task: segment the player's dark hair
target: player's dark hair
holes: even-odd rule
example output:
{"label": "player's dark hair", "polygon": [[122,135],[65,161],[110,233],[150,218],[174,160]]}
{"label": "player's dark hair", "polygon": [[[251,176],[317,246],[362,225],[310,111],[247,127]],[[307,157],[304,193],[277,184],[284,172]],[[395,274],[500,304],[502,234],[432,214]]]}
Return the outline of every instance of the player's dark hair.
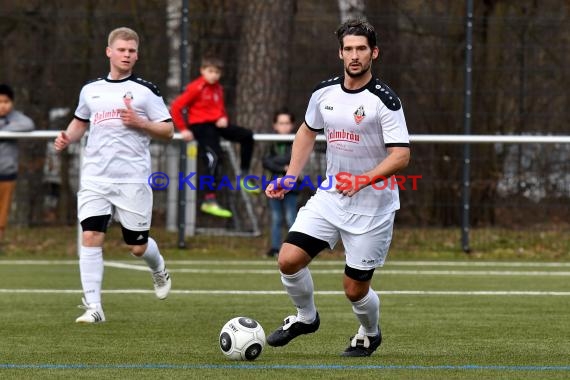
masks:
{"label": "player's dark hair", "polygon": [[13,101],[14,99],[14,94],[13,90],[9,85],[5,84],[0,84],[0,95],[4,95],[8,97],[9,99]]}
{"label": "player's dark hair", "polygon": [[286,107],[281,107],[274,112],[273,119],[273,123],[276,123],[278,119],[278,116],[284,114],[289,116],[291,122],[294,123],[295,121],[295,117],[293,113]]}
{"label": "player's dark hair", "polygon": [[201,66],[202,68],[209,67],[214,67],[220,70],[223,70],[224,64],[223,60],[215,56],[207,55],[201,58]]}
{"label": "player's dark hair", "polygon": [[377,36],[374,28],[366,19],[362,18],[355,19],[350,19],[340,25],[336,32],[339,43],[341,49],[344,47],[343,42],[343,38],[348,35],[361,36],[365,36],[371,49],[377,46]]}

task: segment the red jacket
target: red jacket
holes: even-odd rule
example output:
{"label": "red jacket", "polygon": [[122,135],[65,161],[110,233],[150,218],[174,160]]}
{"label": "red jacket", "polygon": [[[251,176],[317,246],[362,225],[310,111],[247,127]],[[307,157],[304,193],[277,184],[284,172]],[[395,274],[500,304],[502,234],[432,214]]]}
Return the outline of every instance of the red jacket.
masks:
{"label": "red jacket", "polygon": [[[211,84],[207,83],[203,77],[201,76],[188,84],[184,92],[177,97],[171,104],[171,113],[174,123],[178,130],[183,131],[187,129],[187,124],[214,123],[219,119],[227,116],[224,103],[223,92],[223,88],[219,83]],[[187,107],[187,123],[184,120],[182,112]]]}

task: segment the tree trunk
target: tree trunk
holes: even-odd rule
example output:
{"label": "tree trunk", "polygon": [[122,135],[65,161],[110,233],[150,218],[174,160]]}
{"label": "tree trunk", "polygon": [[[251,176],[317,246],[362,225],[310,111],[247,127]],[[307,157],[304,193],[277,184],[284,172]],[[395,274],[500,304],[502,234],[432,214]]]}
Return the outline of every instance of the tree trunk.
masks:
{"label": "tree trunk", "polygon": [[338,0],[338,2],[340,13],[341,22],[351,19],[359,18],[364,17],[365,5],[364,0]]}
{"label": "tree trunk", "polygon": [[271,120],[274,110],[287,104],[288,82],[290,71],[290,43],[292,39],[292,26],[294,17],[295,5],[295,0],[253,0],[248,3],[243,22],[242,33],[240,44],[237,87],[236,111],[238,124],[257,132],[271,132]]}

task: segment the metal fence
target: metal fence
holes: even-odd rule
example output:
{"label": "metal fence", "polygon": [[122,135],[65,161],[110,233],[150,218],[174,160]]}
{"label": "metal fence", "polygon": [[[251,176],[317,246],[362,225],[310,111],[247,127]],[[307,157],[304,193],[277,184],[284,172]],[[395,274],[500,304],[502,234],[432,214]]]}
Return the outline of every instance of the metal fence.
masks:
{"label": "metal fence", "polygon": [[[413,157],[411,165],[402,175],[416,177],[416,183],[402,183],[400,194],[402,207],[396,220],[399,226],[414,228],[446,227],[467,228],[466,233],[472,227],[531,228],[541,231],[556,229],[567,224],[569,219],[570,179],[569,168],[570,136],[440,135],[411,135]],[[226,220],[200,213],[199,206],[202,191],[196,182],[194,190],[186,186],[185,199],[180,198],[179,174],[200,173],[196,144],[182,145],[178,133],[171,143],[152,143],[152,171],[166,173],[172,181],[163,191],[155,191],[153,226],[170,231],[179,231],[182,238],[198,234],[212,236],[244,236],[257,237],[267,235],[268,215],[265,195],[254,196],[227,188],[220,193],[220,201],[234,211],[234,217]],[[24,164],[20,174],[10,216],[10,226],[26,227],[72,225],[77,224],[75,193],[78,187],[80,154],[80,144],[73,144],[65,155],[55,153],[51,147],[57,131],[37,131],[28,133],[14,133],[0,132],[0,139],[14,138],[22,144],[34,143],[45,145],[45,156],[36,158],[35,162],[43,162],[42,170],[28,171]],[[506,157],[498,173],[487,172],[495,178],[471,177],[470,187],[495,186],[493,198],[464,204],[461,195],[463,177],[440,177],[431,172],[420,171],[414,161],[426,161],[435,165],[461,161],[463,153],[458,148],[456,156],[429,155],[417,152],[434,145],[460,146],[467,143],[475,150],[479,146],[489,147]],[[324,136],[318,136],[316,148],[304,174],[316,180],[319,175],[324,176],[326,167]],[[255,134],[257,158],[273,140],[292,140],[292,135]],[[225,143],[224,147],[226,156],[224,174],[234,178],[237,173],[236,158],[233,145]],[[460,225],[461,209],[470,207],[472,219],[467,226]],[[472,167],[490,166],[489,158],[474,156]],[[312,195],[313,189],[306,187],[300,197],[299,207]],[[261,177],[264,173],[258,158],[253,165],[252,174]],[[181,170],[178,165],[181,148],[187,156],[187,167]],[[493,212],[495,217],[483,223],[475,219],[479,214]],[[559,175],[542,176],[544,166],[555,167]],[[452,218],[449,224],[432,222],[437,218],[444,218],[445,214]],[[185,211],[185,225],[178,225],[180,209]],[[438,193],[442,189],[456,189],[445,198]],[[444,199],[443,202],[429,203],[434,199]],[[180,207],[182,200],[186,206]]]}

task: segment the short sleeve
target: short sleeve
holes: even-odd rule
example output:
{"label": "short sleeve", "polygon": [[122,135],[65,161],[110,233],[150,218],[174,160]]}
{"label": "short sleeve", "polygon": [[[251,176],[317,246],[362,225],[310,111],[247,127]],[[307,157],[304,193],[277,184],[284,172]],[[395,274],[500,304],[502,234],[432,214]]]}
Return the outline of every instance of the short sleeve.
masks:
{"label": "short sleeve", "polygon": [[384,142],[386,147],[409,147],[409,136],[402,106],[396,111],[392,111],[382,104],[380,107],[380,118]]}
{"label": "short sleeve", "polygon": [[172,119],[169,111],[162,97],[155,94],[151,92],[148,98],[146,110],[147,116],[150,121],[155,122],[160,122],[169,121]]}
{"label": "short sleeve", "polygon": [[318,99],[318,92],[314,92],[311,97],[306,111],[305,118],[305,122],[308,127],[312,130],[316,131],[320,131],[324,129],[324,122],[319,108]]}
{"label": "short sleeve", "polygon": [[83,121],[89,121],[91,114],[91,112],[86,101],[86,97],[85,93],[86,91],[85,87],[83,87],[80,93],[79,98],[79,102],[74,114],[75,117]]}

